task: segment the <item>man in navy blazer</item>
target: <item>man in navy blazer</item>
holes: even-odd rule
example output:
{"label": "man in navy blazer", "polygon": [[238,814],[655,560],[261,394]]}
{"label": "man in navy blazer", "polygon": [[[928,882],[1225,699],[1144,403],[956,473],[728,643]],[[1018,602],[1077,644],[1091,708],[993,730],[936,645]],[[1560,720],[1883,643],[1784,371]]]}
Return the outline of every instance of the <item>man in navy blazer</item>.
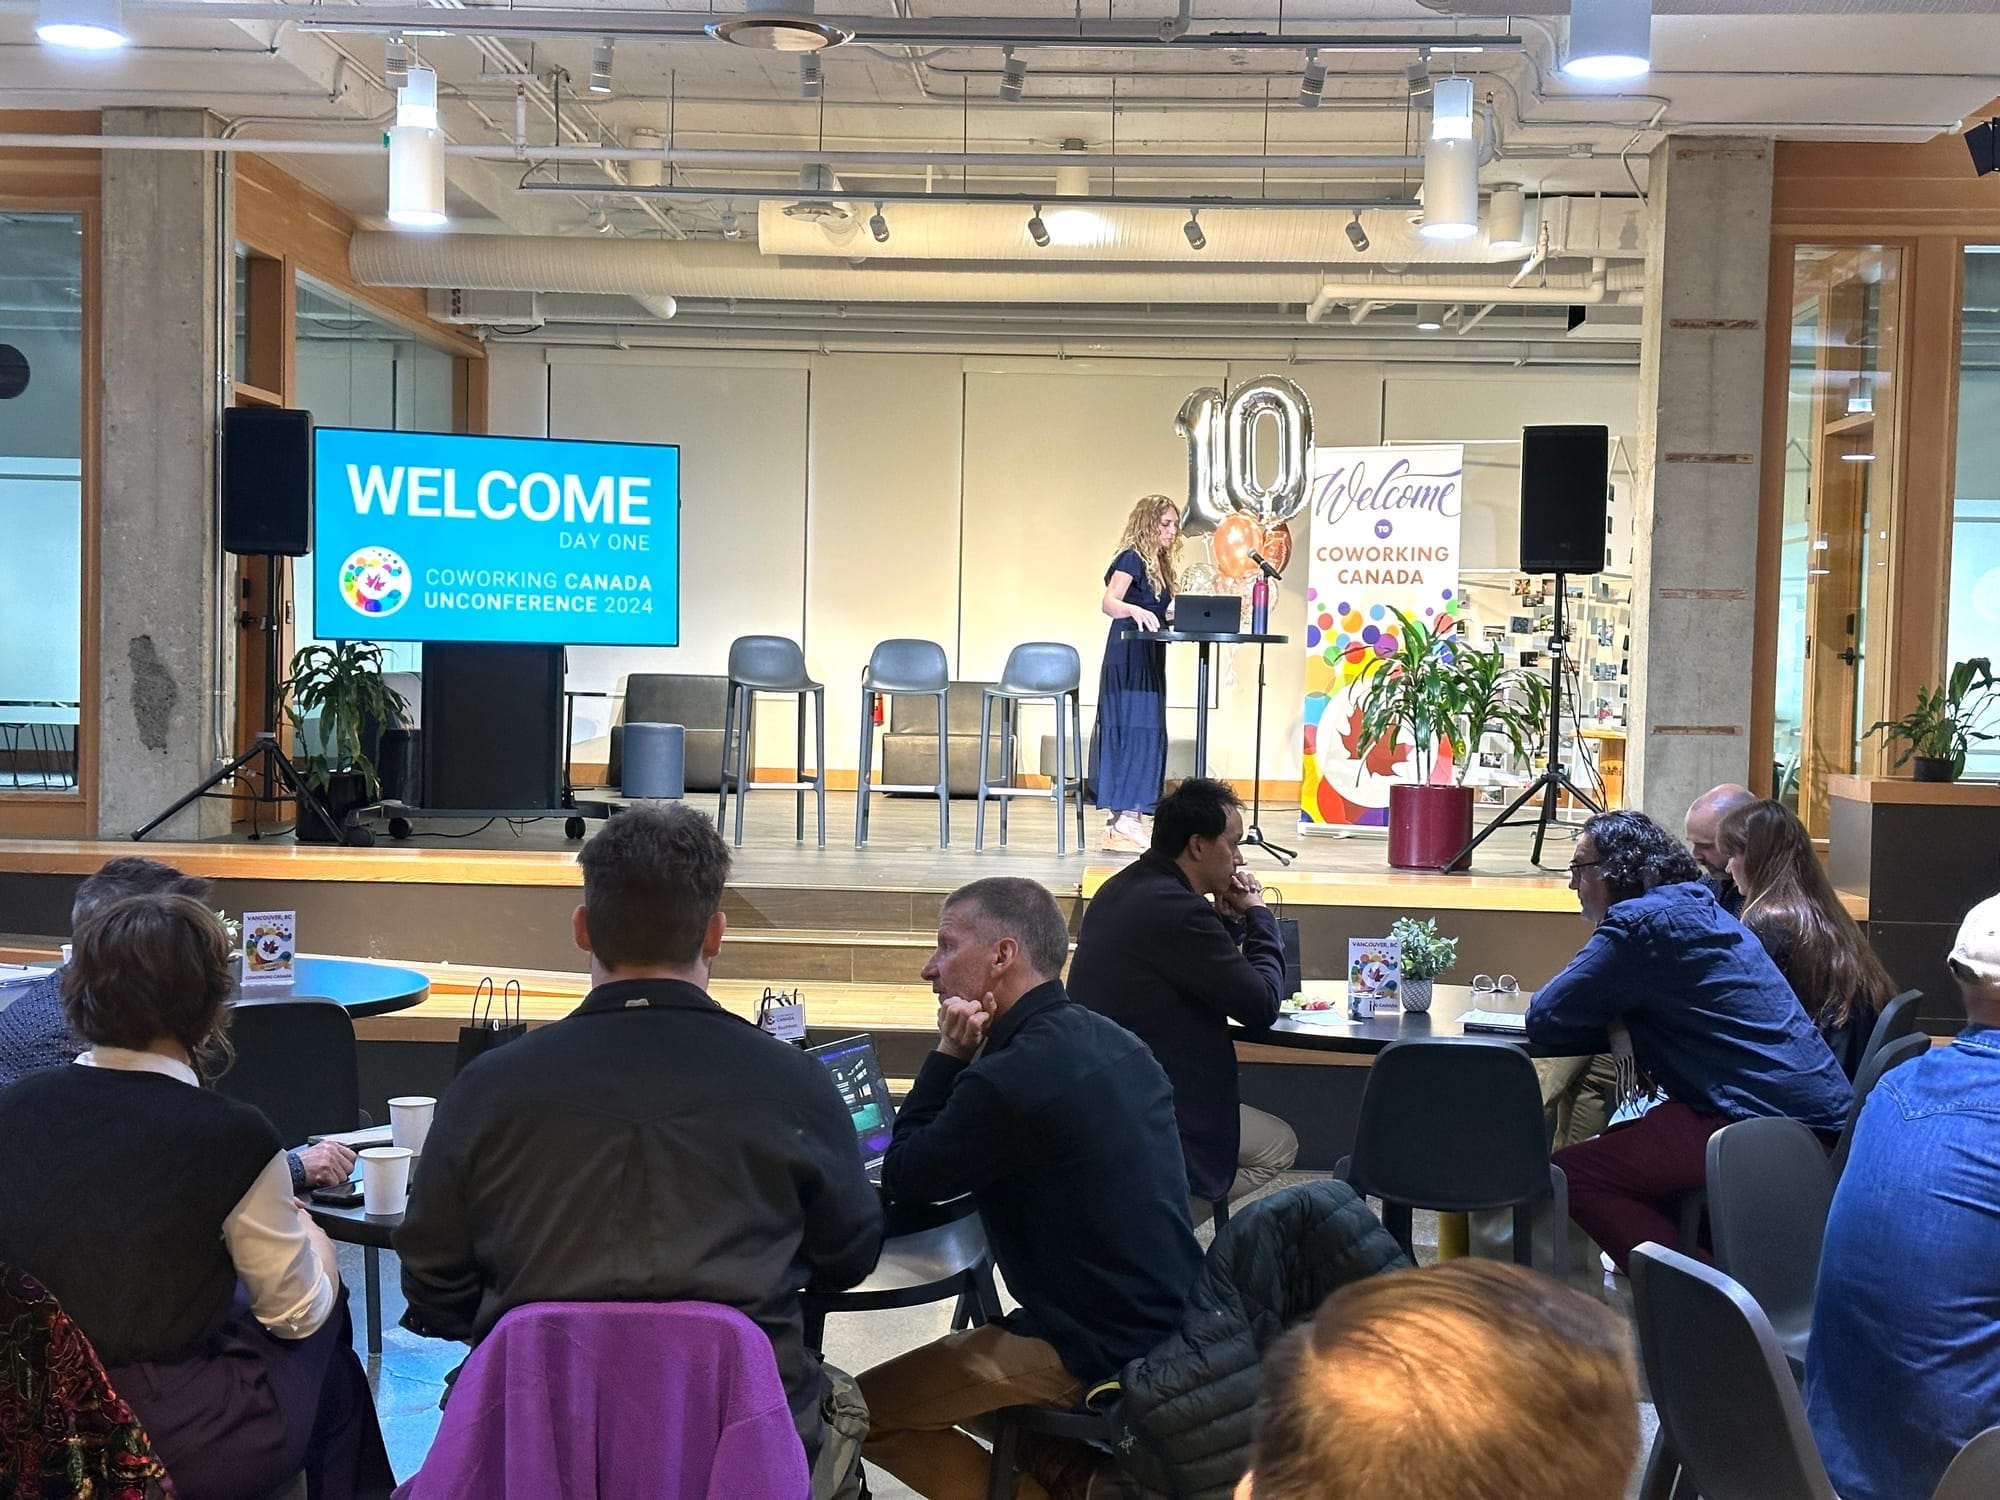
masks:
{"label": "man in navy blazer", "polygon": [[1245,1197],[1291,1165],[1297,1154],[1297,1136],[1282,1119],[1240,1104],[1231,1020],[1258,1029],[1276,1021],[1284,995],[1284,960],[1277,921],[1266,907],[1257,877],[1244,869],[1239,847],[1244,828],[1240,801],[1225,783],[1190,777],[1158,803],[1148,852],[1105,883],[1087,905],[1067,984],[1071,998],[1124,1026],[1145,1041],[1173,1083],[1175,1108],[1196,1219],[1216,1200]]}

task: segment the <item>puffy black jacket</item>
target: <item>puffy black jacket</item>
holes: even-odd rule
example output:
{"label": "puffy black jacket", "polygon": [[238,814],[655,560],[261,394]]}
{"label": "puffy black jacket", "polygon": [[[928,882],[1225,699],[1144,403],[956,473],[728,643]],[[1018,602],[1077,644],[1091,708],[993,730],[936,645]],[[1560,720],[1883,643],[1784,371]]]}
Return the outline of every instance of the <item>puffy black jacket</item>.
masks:
{"label": "puffy black jacket", "polygon": [[1226,1500],[1250,1462],[1261,1357],[1281,1333],[1311,1315],[1341,1285],[1410,1263],[1362,1199],[1344,1182],[1322,1181],[1282,1190],[1232,1218],[1219,1233],[1190,1294],[1180,1331],[1125,1368],[1117,1449],[1122,1468],[1148,1495],[1188,1500]]}

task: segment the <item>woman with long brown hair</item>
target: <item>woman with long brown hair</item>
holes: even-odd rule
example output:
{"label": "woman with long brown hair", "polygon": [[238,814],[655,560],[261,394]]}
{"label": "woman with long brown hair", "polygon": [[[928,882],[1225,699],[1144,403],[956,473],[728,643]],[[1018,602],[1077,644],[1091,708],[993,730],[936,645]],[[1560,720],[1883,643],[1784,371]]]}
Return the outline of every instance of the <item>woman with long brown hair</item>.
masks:
{"label": "woman with long brown hair", "polygon": [[1879,1010],[1895,994],[1896,986],[1834,891],[1802,822],[1780,802],[1763,800],[1741,805],[1724,818],[1717,834],[1718,850],[1727,857],[1727,871],[1745,900],[1741,921],[1758,937],[1825,1038],[1850,1080],[1855,1075]]}
{"label": "woman with long brown hair", "polygon": [[1151,813],[1162,791],[1167,755],[1164,646],[1146,635],[1163,628],[1177,587],[1176,567],[1180,530],[1180,505],[1157,493],[1141,498],[1130,511],[1117,554],[1106,573],[1101,609],[1111,620],[1100,676],[1096,729],[1091,748],[1088,779],[1094,803],[1108,815],[1101,845],[1108,850],[1144,850],[1146,839],[1141,817]]}

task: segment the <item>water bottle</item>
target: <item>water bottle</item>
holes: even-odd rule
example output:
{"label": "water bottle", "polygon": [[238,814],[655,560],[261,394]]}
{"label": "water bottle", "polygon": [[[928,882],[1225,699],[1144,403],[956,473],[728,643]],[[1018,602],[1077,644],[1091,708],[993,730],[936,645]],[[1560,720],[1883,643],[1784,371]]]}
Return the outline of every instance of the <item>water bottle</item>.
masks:
{"label": "water bottle", "polygon": [[1267,579],[1260,575],[1253,584],[1251,595],[1251,633],[1259,635],[1268,633],[1269,583]]}

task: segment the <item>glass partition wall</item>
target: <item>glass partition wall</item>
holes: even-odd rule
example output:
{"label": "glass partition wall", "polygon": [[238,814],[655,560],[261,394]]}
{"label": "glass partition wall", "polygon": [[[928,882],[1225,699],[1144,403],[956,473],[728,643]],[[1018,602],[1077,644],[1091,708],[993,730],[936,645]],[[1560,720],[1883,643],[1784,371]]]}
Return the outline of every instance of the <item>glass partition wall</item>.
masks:
{"label": "glass partition wall", "polygon": [[1868,726],[1886,715],[1892,501],[1897,489],[1897,376],[1901,320],[1901,251],[1893,246],[1794,246],[1773,746],[1773,788],[1818,837],[1826,834],[1829,778],[1861,768]]}
{"label": "glass partition wall", "polygon": [[77,214],[0,211],[0,436],[0,626],[0,791],[75,789],[81,704],[83,560],[83,221]]}
{"label": "glass partition wall", "polygon": [[[1946,664],[1981,656],[2000,662],[2000,245],[1966,246],[1963,264],[1956,456],[1952,519]],[[1968,756],[1967,775],[2000,776],[2000,741]]]}
{"label": "glass partition wall", "polygon": [[[312,412],[316,426],[448,432],[454,429],[454,356],[381,319],[352,300],[302,275],[296,287],[296,404]],[[310,556],[298,559],[295,569],[296,644],[315,643]],[[395,673],[421,670],[419,645],[385,643],[385,667]]]}

